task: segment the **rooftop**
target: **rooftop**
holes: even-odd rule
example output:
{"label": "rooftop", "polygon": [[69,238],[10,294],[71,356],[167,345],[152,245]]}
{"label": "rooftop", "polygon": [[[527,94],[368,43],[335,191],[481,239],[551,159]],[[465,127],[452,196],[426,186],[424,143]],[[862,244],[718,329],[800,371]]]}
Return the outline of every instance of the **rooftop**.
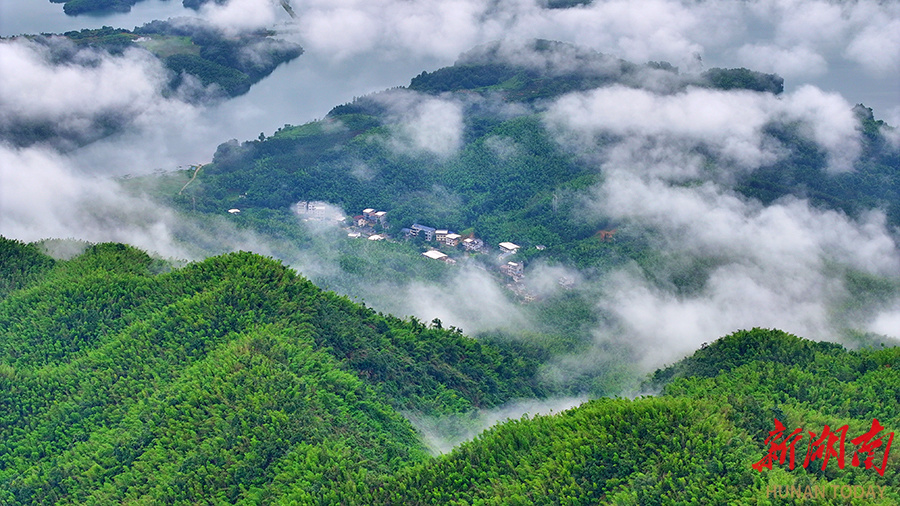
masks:
{"label": "rooftop", "polygon": [[439,251],[435,250],[429,250],[429,251],[422,253],[422,255],[432,259],[439,260],[441,260],[447,257],[447,255]]}
{"label": "rooftop", "polygon": [[412,229],[416,229],[420,230],[427,231],[435,232],[435,229],[431,227],[426,226],[416,223],[412,224]]}

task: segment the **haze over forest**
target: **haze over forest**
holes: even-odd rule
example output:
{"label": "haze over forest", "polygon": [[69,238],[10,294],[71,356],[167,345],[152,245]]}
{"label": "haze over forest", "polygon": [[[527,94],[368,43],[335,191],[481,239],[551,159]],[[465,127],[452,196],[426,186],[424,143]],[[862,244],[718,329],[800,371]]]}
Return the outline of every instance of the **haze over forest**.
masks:
{"label": "haze over forest", "polygon": [[[859,464],[763,468],[773,422],[813,430],[843,425],[854,437],[900,427],[900,88],[900,2],[877,0],[448,0],[77,0],[61,3],[35,0],[0,2],[0,503],[457,504],[768,504],[772,487],[851,487],[884,506],[900,501],[900,458],[885,448],[881,469]],[[433,229],[448,229],[471,241],[464,248]]]}
{"label": "haze over forest", "polygon": [[[118,55],[76,48],[70,62],[54,61],[52,52],[23,37],[0,42],[0,128],[34,121],[57,126],[50,136],[98,139],[84,145],[48,142],[24,146],[0,144],[0,235],[25,241],[53,238],[125,242],[166,257],[194,260],[210,254],[241,249],[279,257],[315,281],[339,270],[337,259],[273,241],[251,229],[237,227],[225,217],[195,222],[183,212],[123,187],[118,177],[141,176],[210,161],[219,143],[269,137],[285,124],[298,125],[323,117],[334,106],[395,86],[406,86],[417,74],[447,66],[473,47],[501,40],[501,57],[513,63],[566,69],[579,61],[563,51],[547,63],[523,48],[530,39],[558,40],[638,64],[667,61],[683,75],[696,75],[711,67],[743,67],[784,77],[786,91],[780,95],[692,88],[670,93],[666,74],[647,72],[639,84],[575,91],[538,104],[489,104],[502,119],[536,113],[559,147],[604,176],[571,206],[578,220],[602,216],[617,224],[656,232],[653,246],[675,258],[703,258],[713,266],[702,290],[684,294],[658,283],[633,265],[622,265],[599,278],[570,264],[536,261],[530,268],[534,286],[554,292],[553,281],[562,276],[584,281],[578,292],[592,303],[595,347],[590,354],[563,359],[560,370],[573,369],[625,341],[642,372],[659,367],[732,330],[756,326],[773,327],[817,339],[846,340],[847,330],[899,336],[900,301],[895,290],[885,299],[870,297],[859,311],[840,311],[852,291],[838,273],[847,268],[896,283],[900,277],[897,231],[879,206],[854,215],[814,205],[802,194],[763,203],[736,193],[735,181],[786,156],[765,130],[774,123],[791,123],[825,155],[828,175],[853,171],[864,144],[854,106],[861,102],[888,125],[900,125],[900,101],[896,85],[900,71],[900,5],[895,2],[762,1],[597,1],[568,8],[549,8],[545,2],[411,1],[294,1],[292,19],[279,4],[264,0],[233,0],[194,11],[146,0],[129,15],[65,18],[61,10],[42,29],[3,14],[2,34],[59,33],[78,26],[140,27],[157,7],[168,14],[196,16],[230,34],[264,28],[303,48],[305,53],[235,99],[196,103],[166,91],[166,72],[159,62],[134,49]],[[419,279],[398,279],[354,293],[379,309],[459,326],[469,332],[512,332],[538,323],[482,271],[463,268],[458,286],[445,287]],[[398,128],[388,145],[397,151],[451,159],[464,148],[467,133],[462,98],[400,90],[376,96]],[[880,132],[894,151],[900,142],[897,130],[885,127]],[[499,157],[518,148],[498,137],[493,146]],[[722,163],[711,172],[697,152],[714,154]],[[110,118],[115,118],[115,132],[91,132]],[[597,140],[610,140],[600,153]],[[674,268],[661,259],[660,270]]]}

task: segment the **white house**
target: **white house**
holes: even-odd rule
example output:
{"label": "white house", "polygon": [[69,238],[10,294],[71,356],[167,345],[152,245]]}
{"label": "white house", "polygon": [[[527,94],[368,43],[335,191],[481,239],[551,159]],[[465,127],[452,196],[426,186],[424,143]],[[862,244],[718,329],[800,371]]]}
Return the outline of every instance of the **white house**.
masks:
{"label": "white house", "polygon": [[514,254],[521,247],[511,242],[502,242],[498,244],[500,248],[503,253],[509,253]]}
{"label": "white house", "polygon": [[422,253],[422,255],[432,259],[444,261],[448,258],[448,255],[436,250],[430,250]]}
{"label": "white house", "polygon": [[325,220],[337,220],[339,221],[344,219],[343,213],[335,206],[323,201],[299,201],[293,207],[294,212],[303,219],[316,221]]}
{"label": "white house", "polygon": [[443,242],[448,246],[454,247],[458,245],[461,235],[453,233],[449,233],[445,235]]}
{"label": "white house", "polygon": [[507,262],[507,264],[501,266],[500,268],[503,273],[514,278],[521,278],[524,274],[524,265],[520,262]]}

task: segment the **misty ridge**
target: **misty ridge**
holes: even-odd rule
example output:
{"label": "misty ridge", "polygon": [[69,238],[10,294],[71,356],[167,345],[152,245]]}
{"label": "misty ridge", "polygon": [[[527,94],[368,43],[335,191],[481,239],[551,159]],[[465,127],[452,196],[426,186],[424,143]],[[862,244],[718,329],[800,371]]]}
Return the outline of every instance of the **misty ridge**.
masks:
{"label": "misty ridge", "polygon": [[[55,230],[60,238],[74,225],[87,240],[120,240],[179,258],[196,258],[233,249],[247,249],[282,258],[319,284],[375,303],[378,310],[443,322],[484,338],[532,341],[552,353],[543,373],[546,381],[579,396],[591,377],[593,394],[619,392],[635,378],[735,329],[763,326],[849,343],[866,333],[893,334],[898,313],[895,182],[882,188],[880,197],[859,186],[860,193],[828,195],[859,182],[861,164],[890,172],[897,158],[897,131],[840,97],[808,86],[785,94],[780,76],[743,69],[712,69],[692,74],[661,61],[638,65],[574,45],[538,40],[494,42],[463,53],[453,66],[418,74],[407,87],[378,92],[334,108],[325,119],[299,127],[287,125],[268,138],[223,144],[184,195],[164,194],[153,176],[126,181],[127,194],[113,181],[84,182],[75,175],[63,184],[77,212],[46,202],[45,213],[13,221],[11,230]],[[428,266],[409,269],[408,260],[347,270],[367,254],[410,259],[416,253],[377,245],[348,246],[341,230],[302,223],[288,210],[297,200],[322,199],[340,206],[349,216],[370,205],[389,210],[396,229],[419,221],[474,232],[492,243],[513,239],[524,246],[527,290],[542,302],[524,306],[481,261],[464,261],[454,270]],[[46,152],[44,181],[62,182],[63,159]],[[758,191],[760,173],[794,174],[793,180]],[[141,30],[202,37],[190,28],[150,23]],[[8,216],[26,215],[24,197],[4,199]],[[599,243],[593,234],[599,229],[617,229],[616,241]],[[12,164],[41,152],[17,149],[5,154]],[[580,315],[562,328],[553,328],[562,309]],[[875,297],[860,278],[879,280],[883,300]],[[195,106],[165,99],[175,109],[198,115]],[[224,217],[224,209],[242,207],[242,217]],[[798,162],[795,153],[802,148],[815,154]],[[274,222],[290,230],[272,233]]]}
{"label": "misty ridge", "polygon": [[[567,476],[546,486],[547,498],[571,492],[583,501],[643,504],[682,493],[713,504],[724,497],[750,500],[760,480],[747,459],[758,458],[774,417],[805,428],[846,418],[857,435],[876,417],[895,427],[899,408],[889,400],[900,363],[900,106],[874,107],[840,86],[812,82],[853,71],[863,84],[889,80],[900,71],[900,5],[889,2],[773,1],[532,1],[308,1],[229,0],[193,4],[191,17],[151,21],[130,31],[107,27],[0,39],[0,266],[0,329],[0,369],[0,502],[172,500],[372,504],[446,501],[444,490],[473,502],[481,491],[525,504],[542,501],[519,476]],[[403,231],[415,225],[484,242],[475,250]],[[833,481],[873,478],[858,470],[815,475]],[[657,456],[632,427],[667,449]],[[704,477],[683,483],[685,468]]]}
{"label": "misty ridge", "polygon": [[[805,24],[791,32],[778,20],[776,43],[804,39],[790,54],[773,46],[744,44],[731,56],[764,68],[707,68],[688,34],[708,14],[709,2],[692,11],[668,1],[657,4],[676,21],[667,32],[639,33],[613,16],[614,2],[547,10],[523,4],[483,14],[488,21],[503,19],[513,36],[550,24],[575,30],[593,47],[608,47],[614,33],[634,42],[603,53],[582,45],[525,37],[448,47],[437,37],[421,38],[421,25],[389,25],[390,14],[421,14],[447,33],[462,34],[463,20],[482,11],[473,2],[458,2],[462,18],[424,16],[420,3],[384,5],[386,16],[374,16],[367,5],[345,18],[324,5],[305,5],[306,15],[277,33],[338,61],[390,47],[455,55],[455,64],[406,76],[410,83],[335,106],[323,119],[299,126],[287,125],[256,140],[232,140],[186,161],[172,146],[215,138],[219,125],[207,118],[219,87],[159,58],[189,38],[196,55],[258,77],[299,46],[265,37],[277,10],[252,2],[229,2],[195,20],[154,21],[134,30],[85,30],[68,36],[2,41],[3,163],[2,234],[33,242],[50,237],[129,243],[167,257],[195,260],[240,248],[283,259],[320,285],[353,295],[382,311],[444,322],[487,340],[519,341],[547,352],[544,380],[572,394],[634,393],[638,377],[736,329],[762,326],[854,345],[875,335],[895,335],[898,322],[898,132],[871,109],[814,86],[788,86],[775,70],[815,51],[817,38]],[[414,246],[349,243],[342,229],[300,222],[290,209],[298,200],[328,200],[351,216],[370,206],[388,210],[394,230],[418,222],[473,232],[493,244],[510,240],[524,246],[517,257],[528,269],[523,287],[508,287],[492,258],[463,259],[453,268],[424,263]],[[863,12],[893,20],[889,5],[865,12],[861,3],[840,23],[848,54],[875,73],[892,51],[863,51],[869,32],[855,32]],[[751,5],[760,19],[797,19],[802,6]],[[211,161],[189,187],[182,172],[151,173],[154,167]],[[336,26],[357,27],[362,18],[385,30],[352,32],[347,41],[330,36]],[[175,45],[136,50],[135,39],[160,34]],[[487,20],[465,42],[500,34]],[[822,23],[833,18],[833,9],[814,3],[807,5]],[[616,55],[665,57],[645,63],[633,63]],[[616,230],[613,242],[597,239],[599,230]],[[672,42],[648,51],[653,35]],[[538,300],[523,305],[522,292]],[[733,27],[741,10],[727,18]],[[237,205],[240,217],[225,213]]]}
{"label": "misty ridge", "polygon": [[[605,226],[619,225],[624,239],[630,233],[647,248],[666,252],[636,270],[624,268],[603,272],[603,312],[641,325],[630,330],[650,341],[662,332],[642,315],[664,307],[656,326],[679,329],[686,351],[700,344],[692,335],[723,333],[726,326],[779,321],[822,335],[839,336],[836,310],[847,295],[837,277],[859,270],[878,276],[896,277],[897,259],[892,226],[879,208],[895,217],[889,194],[871,206],[858,207],[843,199],[817,197],[802,172],[811,170],[828,184],[841,185],[858,177],[852,170],[865,148],[875,149],[889,174],[896,154],[896,131],[835,95],[807,87],[779,97],[779,89],[756,91],[757,83],[779,82],[771,76],[741,70],[731,74],[749,77],[747,89],[721,89],[698,77],[683,77],[664,65],[629,66],[598,55],[595,70],[579,61],[568,66],[589,77],[583,91],[557,90],[554,80],[528,78],[534,63],[521,64],[520,54],[517,59],[486,65],[464,58],[456,66],[420,75],[405,89],[390,90],[335,108],[324,121],[300,128],[306,133],[321,127],[322,135],[307,141],[355,139],[333,163],[326,161],[293,176],[249,183],[236,201],[246,206],[280,207],[300,198],[306,188],[317,198],[328,199],[318,185],[344,184],[339,203],[349,212],[369,205],[391,209],[401,223],[444,223],[461,230],[469,226],[497,241],[518,232],[522,244],[549,246],[546,261],[575,260],[560,248],[559,222],[541,230],[507,227],[494,231],[470,208],[467,182],[449,183],[452,177],[510,178],[535,151],[504,131],[479,122],[511,122],[521,128],[537,128],[553,138],[559,156],[577,160],[565,176],[602,176],[589,190],[559,188],[543,204],[567,209],[565,219],[591,233]],[[265,157],[271,170],[280,170],[279,146],[292,146],[293,127],[286,127],[264,142],[231,143],[220,147],[208,176],[230,182],[247,175],[236,171]],[[541,194],[537,193],[495,193],[482,205],[516,208]],[[759,172],[793,173],[798,181],[759,193]],[[385,178],[382,157],[394,157],[416,182],[412,186]],[[550,58],[526,44],[519,49],[549,68],[566,57],[550,50]],[[790,153],[799,146],[817,146],[815,158],[798,165]],[[878,331],[890,332],[891,311],[870,316]],[[787,272],[799,283],[796,293],[785,293],[781,283]],[[435,300],[428,304],[441,319],[453,313]],[[718,319],[706,317],[713,312],[731,322],[712,331]],[[540,169],[523,176],[533,186]],[[492,311],[506,319],[519,311]],[[621,332],[621,320],[604,332]],[[446,306],[469,307],[451,298]],[[752,301],[752,308],[738,306],[737,301]],[[352,160],[348,181],[344,159]],[[315,160],[313,148],[300,155]],[[477,313],[469,313],[472,323],[481,320]],[[875,138],[864,136],[866,124]],[[646,89],[634,83],[652,81]],[[356,133],[372,127],[368,136]],[[391,297],[374,296],[383,303]]]}

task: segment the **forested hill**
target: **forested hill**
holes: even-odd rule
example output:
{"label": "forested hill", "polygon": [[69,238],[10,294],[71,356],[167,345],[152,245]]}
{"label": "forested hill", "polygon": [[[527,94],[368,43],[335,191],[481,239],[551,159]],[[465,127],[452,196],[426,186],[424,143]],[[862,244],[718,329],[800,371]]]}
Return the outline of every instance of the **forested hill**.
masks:
{"label": "forested hill", "polygon": [[556,97],[568,92],[592,89],[617,84],[639,87],[647,86],[649,77],[660,80],[673,91],[692,85],[726,90],[741,89],[778,94],[783,93],[783,79],[777,75],[758,72],[743,68],[735,69],[714,68],[697,75],[681,75],[677,68],[666,62],[651,62],[640,65],[578,46],[557,41],[538,39],[525,45],[523,54],[511,53],[508,48],[497,43],[479,46],[461,55],[453,66],[442,68],[432,72],[423,72],[410,82],[409,89],[433,94],[463,90],[484,92],[493,91],[502,92],[506,100],[531,101]]}
{"label": "forested hill", "polygon": [[[197,20],[175,19],[164,21],[156,20],[131,30],[105,26],[99,29],[85,29],[67,32],[63,36],[74,42],[75,48],[90,47],[118,54],[129,48],[143,48],[162,60],[166,67],[175,74],[168,86],[174,91],[180,86],[185,74],[193,76],[205,86],[216,85],[225,96],[232,97],[245,94],[251,86],[267,76],[279,66],[300,56],[303,51],[299,45],[274,38],[274,32],[264,30],[226,35],[213,26]],[[45,37],[36,39],[52,46],[52,41]],[[59,58],[64,59],[65,55],[60,54]]]}
{"label": "forested hill", "polygon": [[[900,399],[896,391],[900,349],[894,348],[850,352],[837,346],[814,343],[779,331],[755,329],[724,337],[675,367],[681,377],[665,385],[661,396],[634,399],[598,399],[558,415],[543,416],[506,423],[487,432],[443,458],[416,465],[387,478],[384,485],[365,499],[371,503],[412,504],[615,504],[641,505],[680,504],[896,504],[900,497],[900,465],[895,445],[885,454],[885,446],[900,425]],[[800,427],[803,438],[796,444],[795,465],[791,470],[788,460],[759,470],[753,467],[767,455],[766,439],[775,428],[775,418],[788,427],[784,436]],[[822,457],[803,465],[812,431],[821,436],[825,427],[838,432],[843,425],[848,427],[841,467],[835,454],[824,467]],[[870,431],[874,419],[885,429],[876,435],[884,440],[869,469],[851,464],[859,444],[850,440]],[[834,495],[854,490],[855,498]],[[885,467],[883,476],[874,467]]]}
{"label": "forested hill", "polygon": [[425,459],[428,453],[402,411],[438,416],[492,407],[516,398],[541,396],[534,361],[482,344],[455,331],[384,316],[340,296],[323,291],[278,262],[248,253],[233,253],[172,270],[142,252],[120,244],[97,244],[70,261],[52,261],[32,246],[0,238],[0,279],[4,280],[0,301],[0,504],[123,502],[141,498],[157,503],[188,501],[261,502],[290,493],[324,499],[372,473],[379,475]]}
{"label": "forested hill", "polygon": [[[42,246],[0,239],[0,504],[94,503],[399,504],[779,504],[768,490],[832,493],[802,498],[797,504],[895,504],[900,498],[897,452],[875,447],[873,468],[851,463],[859,443],[850,441],[880,422],[884,441],[900,427],[900,397],[897,392],[900,349],[880,346],[854,351],[772,330],[754,329],[723,337],[649,379],[661,395],[634,399],[598,399],[562,413],[508,421],[441,457],[429,456],[419,434],[401,413],[445,418],[517,399],[546,396],[537,379],[537,362],[473,340],[456,331],[385,316],[317,287],[276,261],[248,253],[234,253],[176,268],[123,244],[95,244],[71,260],[53,260],[42,253]],[[817,458],[802,466],[808,437],[798,443],[795,469],[776,460],[770,469],[761,466],[776,418],[790,430],[819,431],[848,425],[843,466]],[[865,498],[836,501],[833,491],[847,485],[866,492]]]}
{"label": "forested hill", "polygon": [[[900,497],[900,463],[895,446],[883,451],[900,424],[900,399],[896,391],[900,348],[881,348],[850,352],[837,345],[813,342],[776,330],[752,329],[724,337],[672,367],[678,374],[659,370],[653,379],[679,377],[664,386],[660,396],[634,399],[598,399],[557,415],[524,418],[495,427],[443,457],[400,470],[362,498],[359,504],[603,504],[651,505],[668,504],[896,504]],[[783,436],[799,428],[803,436],[797,443],[794,468],[776,458],[771,469],[758,465],[767,455],[766,439],[775,428],[775,418],[788,427]],[[821,456],[804,465],[811,431],[821,436],[825,427],[838,431],[848,425],[840,467],[836,453],[824,466]],[[866,452],[854,467],[853,455],[861,445],[850,440],[870,431],[874,418],[885,428],[874,437],[884,439],[869,469],[863,463]]]}
{"label": "forested hill", "polygon": [[[598,212],[585,213],[578,204],[591,199],[604,177],[595,160],[610,156],[622,138],[613,133],[599,135],[587,154],[567,146],[546,119],[547,106],[568,93],[622,87],[647,90],[659,96],[670,96],[698,88],[745,94],[777,95],[783,91],[782,78],[746,69],[710,69],[699,74],[684,73],[664,62],[636,64],[567,44],[535,40],[517,53],[495,44],[477,48],[463,55],[453,66],[419,74],[405,87],[373,94],[333,108],[325,119],[299,126],[286,125],[270,136],[243,142],[231,141],[221,145],[194,185],[174,200],[184,210],[220,213],[234,207],[253,213],[285,210],[298,201],[320,200],[339,205],[350,217],[368,207],[387,211],[396,230],[418,223],[459,231],[470,231],[490,244],[511,240],[531,253],[580,267],[607,267],[646,250],[640,229],[621,230],[614,245],[597,240],[598,231],[616,228],[620,224]],[[837,209],[855,217],[874,208],[887,210],[890,225],[900,224],[900,153],[883,135],[884,124],[861,105],[856,110],[863,136],[862,152],[853,171],[829,172],[826,153],[796,121],[773,121],[760,134],[766,145],[779,146],[779,156],[752,171],[735,171],[731,184],[735,191],[766,205],[789,195],[804,198],[819,207]],[[690,156],[700,157],[709,174],[731,171],[729,163],[702,145],[691,149]],[[546,245],[541,254],[530,248]]]}

